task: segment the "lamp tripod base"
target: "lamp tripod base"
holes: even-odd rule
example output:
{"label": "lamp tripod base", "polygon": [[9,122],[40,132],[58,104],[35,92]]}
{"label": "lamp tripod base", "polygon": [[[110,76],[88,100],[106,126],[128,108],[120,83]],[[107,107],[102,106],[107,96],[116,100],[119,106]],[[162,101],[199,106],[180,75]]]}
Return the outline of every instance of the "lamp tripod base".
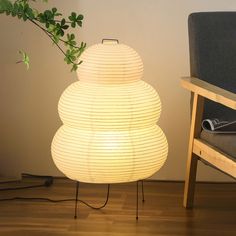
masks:
{"label": "lamp tripod base", "polygon": [[[76,185],[75,202],[74,219],[77,219],[78,204],[79,198],[78,200],[79,192],[79,183],[80,182],[76,181]],[[140,219],[139,218],[139,182],[141,181],[136,181],[136,220]],[[97,207],[93,207],[88,204],[85,204],[88,206],[92,208],[93,209],[100,209],[106,206],[107,203],[109,198],[109,194],[110,184],[108,186],[108,190],[106,202],[100,207],[96,208]],[[145,181],[141,180],[142,194],[142,200],[143,204],[145,202],[144,193],[144,182]]]}

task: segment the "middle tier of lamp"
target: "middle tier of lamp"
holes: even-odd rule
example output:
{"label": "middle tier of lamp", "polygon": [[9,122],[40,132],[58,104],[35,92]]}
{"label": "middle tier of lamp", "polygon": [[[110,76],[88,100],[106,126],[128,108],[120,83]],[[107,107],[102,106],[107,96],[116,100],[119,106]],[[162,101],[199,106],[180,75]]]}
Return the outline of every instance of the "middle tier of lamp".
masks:
{"label": "middle tier of lamp", "polygon": [[86,83],[82,81],[79,81],[72,84],[65,90],[60,99],[58,108],[60,117],[63,123],[68,126],[82,129],[95,130],[123,130],[136,129],[148,127],[151,125],[155,125],[159,118],[161,111],[161,105],[159,97],[156,91],[148,84],[141,80],[139,80],[134,82],[121,84],[111,85],[104,84],[102,85],[94,83]]}

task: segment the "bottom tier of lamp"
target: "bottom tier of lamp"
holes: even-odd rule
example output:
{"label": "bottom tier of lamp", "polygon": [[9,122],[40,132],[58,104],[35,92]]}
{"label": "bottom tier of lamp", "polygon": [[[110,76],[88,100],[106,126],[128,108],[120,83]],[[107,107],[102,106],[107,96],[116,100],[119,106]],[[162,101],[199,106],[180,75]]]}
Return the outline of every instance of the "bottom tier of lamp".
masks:
{"label": "bottom tier of lamp", "polygon": [[63,125],[57,132],[52,143],[52,153],[53,159],[56,165],[68,178],[82,182],[91,183],[115,183],[130,182],[148,178],[161,168],[165,161],[167,156],[168,148],[166,137],[160,128],[155,125],[144,129],[124,131],[92,131],[75,129],[65,125]]}

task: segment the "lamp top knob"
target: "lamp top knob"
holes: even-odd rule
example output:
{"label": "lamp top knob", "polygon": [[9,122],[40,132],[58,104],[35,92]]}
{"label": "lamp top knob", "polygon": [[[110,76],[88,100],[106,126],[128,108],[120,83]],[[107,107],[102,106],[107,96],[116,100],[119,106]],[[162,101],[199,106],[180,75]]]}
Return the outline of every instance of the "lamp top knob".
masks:
{"label": "lamp top knob", "polygon": [[110,39],[106,38],[104,39],[102,39],[102,44],[110,44],[114,45],[115,44],[119,44],[119,40],[118,39],[114,39],[108,38]]}

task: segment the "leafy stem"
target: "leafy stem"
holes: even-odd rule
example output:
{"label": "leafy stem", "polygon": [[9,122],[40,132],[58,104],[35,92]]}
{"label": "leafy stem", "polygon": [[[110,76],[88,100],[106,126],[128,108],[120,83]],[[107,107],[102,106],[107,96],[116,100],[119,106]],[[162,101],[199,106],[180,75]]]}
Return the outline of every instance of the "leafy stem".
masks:
{"label": "leafy stem", "polygon": [[51,35],[51,33],[49,32],[34,21],[35,20],[30,19],[29,20],[43,31],[53,42],[54,44],[55,42],[55,44],[62,53],[66,56],[65,52],[63,50],[58,44],[57,42],[56,44],[56,42]]}
{"label": "leafy stem", "polygon": [[[84,50],[86,46],[86,44],[82,42],[78,47],[74,33],[67,33],[65,39],[65,32],[71,28],[82,27],[83,15],[73,12],[67,17],[63,17],[63,15],[54,7],[51,9],[44,10],[43,12],[38,12],[38,10],[33,8],[29,5],[30,0],[15,0],[17,1],[12,2],[9,0],[0,0],[0,14],[4,13],[9,16],[16,17],[24,21],[28,21],[32,23],[43,31],[50,39],[64,56],[64,61],[68,64],[72,65],[71,71],[75,71],[82,62],[82,61],[77,62],[80,56]],[[20,51],[23,57],[22,61],[29,67],[29,59],[28,55],[24,51]],[[63,42],[64,48],[59,44]],[[43,0],[41,1],[47,2],[47,0]],[[31,0],[35,2],[38,0]]]}

